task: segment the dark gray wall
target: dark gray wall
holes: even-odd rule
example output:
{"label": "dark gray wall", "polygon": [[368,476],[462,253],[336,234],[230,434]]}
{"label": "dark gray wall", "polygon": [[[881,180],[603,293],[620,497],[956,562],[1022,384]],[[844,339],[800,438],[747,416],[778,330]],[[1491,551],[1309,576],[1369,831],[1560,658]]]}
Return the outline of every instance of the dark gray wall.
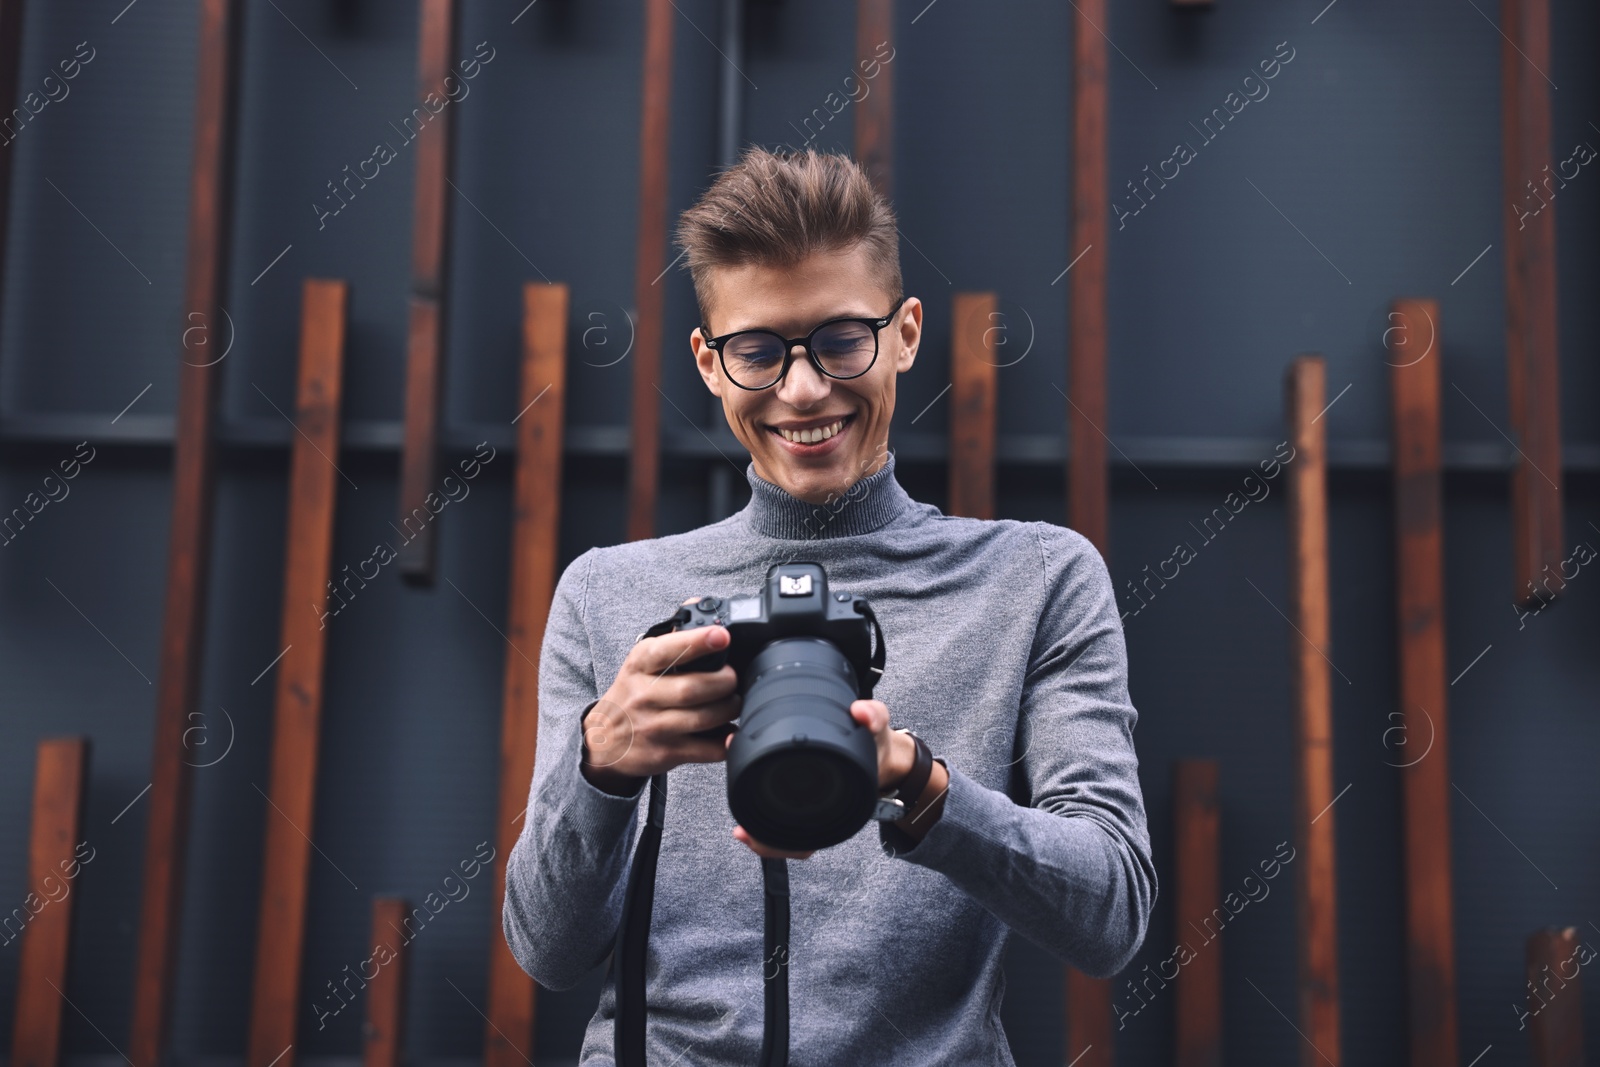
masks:
{"label": "dark gray wall", "polygon": [[[1282,482],[1204,546],[1192,530],[1282,438],[1282,374],[1295,353],[1323,352],[1335,405],[1325,418],[1338,467],[1330,480],[1338,804],[1340,930],[1346,1058],[1395,1065],[1405,1056],[1397,748],[1390,486],[1381,466],[1360,462],[1389,436],[1384,312],[1397,295],[1440,300],[1449,456],[1504,461],[1506,446],[1498,4],[1224,1],[1198,15],[1146,0],[1116,5],[1110,24],[1112,194],[1189,139],[1199,155],[1110,241],[1111,410],[1114,468],[1110,567],[1123,601],[1144,782],[1164,891],[1134,975],[1172,954],[1170,768],[1183,755],[1222,760],[1223,886],[1233,887],[1290,834],[1289,628]],[[98,851],[76,884],[78,923],[65,1046],[69,1057],[115,1056],[128,1031],[170,493],[170,452],[155,441],[175,407],[197,24],[193,4],[30,4],[25,29],[24,87],[88,40],[96,58],[17,138],[0,344],[0,506],[9,511],[85,438],[97,458],[0,556],[0,908],[22,901],[34,745],[41,736],[84,732],[94,743],[85,834]],[[468,1],[460,52],[487,40],[496,53],[458,105],[447,422],[460,439],[515,415],[520,284],[545,277],[572,286],[569,424],[580,431],[626,427],[635,222],[641,34],[638,3],[541,0],[512,25],[522,0]],[[310,995],[365,952],[372,894],[423,895],[493,831],[512,457],[503,450],[465,500],[442,515],[439,587],[419,592],[386,573],[331,623],[301,1053],[350,1057],[360,1050],[356,1007],[317,1028]],[[1543,924],[1572,924],[1600,944],[1600,723],[1594,655],[1600,580],[1582,571],[1562,603],[1520,626],[1511,605],[1506,477],[1465,469],[1447,476],[1446,552],[1461,1050],[1487,1066],[1527,1062],[1517,1023],[1524,935]],[[946,430],[950,293],[998,290],[1012,342],[1033,346],[1001,376],[1001,432],[1062,438],[1068,247],[1070,7],[913,0],[896,12],[896,187],[907,289],[927,302],[928,343],[901,387],[896,441],[934,445]],[[409,149],[320,230],[312,205],[409,111],[416,5],[355,0],[246,3],[223,419],[233,436],[288,439],[278,413],[291,405],[300,279],[317,274],[351,281],[346,419],[399,419],[412,186]],[[272,690],[281,609],[286,449],[232,445],[223,451],[202,704],[207,730],[197,773],[174,1048],[183,1061],[242,1054],[254,942]],[[1568,544],[1599,543],[1594,290],[1600,179],[1586,166],[1557,203]],[[853,70],[853,4],[753,3],[743,73],[746,141],[797,144],[800,125]],[[1230,1063],[1285,1062],[1300,1054],[1293,1013],[1292,874],[1226,928],[1224,1005]],[[413,942],[408,1053],[419,1061],[479,1055],[490,915],[486,879]],[[671,209],[691,203],[717,164],[718,2],[677,0]],[[1555,11],[1554,148],[1599,138],[1592,7],[1562,2]],[[1005,1018],[1019,1064],[1062,1063],[1060,967],[1022,942],[1012,952]],[[560,561],[623,537],[625,468],[619,456],[581,454],[567,461]],[[355,565],[389,532],[397,456],[372,449],[345,452],[334,566]],[[689,442],[722,423],[681,346],[696,317],[685,273],[668,272],[664,435]],[[1012,462],[1000,471],[1000,514],[1065,522],[1061,468]],[[659,530],[686,530],[712,514],[707,475],[722,458],[667,457]],[[1283,41],[1295,57],[1214,143],[1198,146],[1195,124]],[[572,1056],[599,977],[576,992],[543,996],[537,1063]],[[1170,988],[1118,1033],[1118,1062],[1150,1065],[1171,1059]],[[1187,538],[1199,555],[1143,609],[1126,586]],[[901,479],[917,499],[944,504],[944,467],[902,451]],[[10,1033],[17,946],[0,946],[0,1040]],[[849,108],[815,138],[825,148],[853,143]],[[1169,461],[1209,440],[1228,458],[1206,466]],[[1587,981],[1592,1033],[1600,981]]]}

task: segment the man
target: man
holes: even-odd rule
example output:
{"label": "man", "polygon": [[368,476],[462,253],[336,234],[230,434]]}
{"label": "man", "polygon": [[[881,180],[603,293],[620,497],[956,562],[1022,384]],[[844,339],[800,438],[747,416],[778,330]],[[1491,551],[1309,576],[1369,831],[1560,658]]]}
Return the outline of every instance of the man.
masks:
{"label": "man", "polygon": [[[763,898],[760,856],[791,855],[790,874],[790,1062],[797,1067],[1014,1063],[1000,1023],[1003,945],[1015,931],[1092,976],[1114,976],[1141,945],[1157,888],[1137,770],[1123,633],[1106,564],[1086,537],[1053,523],[955,518],[910,498],[896,480],[888,440],[898,376],[914,366],[924,308],[902,293],[895,216],[857,165],[842,156],[750,150],[679,221],[703,323],[689,338],[700,373],[750,457],[751,502],[733,517],[685,533],[584,552],[561,575],[542,646],[537,759],[523,832],[508,862],[503,929],[523,969],[550,989],[570,989],[613,948],[648,777],[671,769],[649,944],[647,1044],[650,1064],[747,1065],[758,1061],[763,1025]],[[820,562],[832,588],[867,598],[882,624],[888,657],[874,699],[855,701],[850,714],[875,737],[880,788],[895,789],[910,775],[920,738],[938,759],[905,814],[812,854],[775,853],[735,824],[727,806],[724,740],[709,737],[740,714],[735,671],[661,673],[728,644],[724,626],[635,638],[689,600],[758,593],[772,562]],[[613,1063],[614,962],[583,1043],[583,1067]]]}

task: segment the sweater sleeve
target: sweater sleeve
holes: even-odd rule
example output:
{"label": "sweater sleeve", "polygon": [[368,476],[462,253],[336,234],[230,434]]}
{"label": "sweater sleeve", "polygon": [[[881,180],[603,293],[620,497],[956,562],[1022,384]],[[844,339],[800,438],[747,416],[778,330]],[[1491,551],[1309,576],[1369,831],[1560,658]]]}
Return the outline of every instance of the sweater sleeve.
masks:
{"label": "sweater sleeve", "polygon": [[521,967],[540,984],[555,990],[572,988],[611,951],[620,919],[629,848],[642,789],[627,798],[600,791],[581,774],[581,716],[599,697],[583,606],[596,551],[592,548],[568,565],[557,584],[543,637],[538,674],[537,755],[522,830],[508,860],[502,922],[508,945]]}
{"label": "sweater sleeve", "polygon": [[941,872],[1013,929],[1092,977],[1110,977],[1129,964],[1144,938],[1157,887],[1133,739],[1137,714],[1128,695],[1125,641],[1107,566],[1091,542],[1074,530],[1046,523],[1035,523],[1043,560],[1045,598],[1029,660],[1018,721],[1019,766],[1031,796],[1031,806],[1020,805],[1004,792],[984,786],[953,765],[941,817],[914,847],[894,852],[905,860]]}

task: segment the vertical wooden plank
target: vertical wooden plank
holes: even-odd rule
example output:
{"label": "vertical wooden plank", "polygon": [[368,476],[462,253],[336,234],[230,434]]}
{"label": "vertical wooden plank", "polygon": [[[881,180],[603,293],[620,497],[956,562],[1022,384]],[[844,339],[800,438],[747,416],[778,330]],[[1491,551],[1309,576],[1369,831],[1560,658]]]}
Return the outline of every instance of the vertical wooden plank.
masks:
{"label": "vertical wooden plank", "polygon": [[1528,1027],[1532,1067],[1584,1067],[1581,983],[1581,965],[1594,957],[1593,951],[1580,943],[1575,927],[1561,929],[1549,928],[1530,935],[1527,943],[1526,962],[1528,988],[1527,1017],[1523,1022]]}
{"label": "vertical wooden plank", "polygon": [[[1073,73],[1072,212],[1069,257],[1077,261],[1067,273],[1069,292],[1069,358],[1066,421],[1069,431],[1067,483],[1069,525],[1086,536],[1109,561],[1109,510],[1106,440],[1106,297],[1108,192],[1107,187],[1107,49],[1102,31],[1109,28],[1107,0],[1081,0],[1074,4],[1072,69]],[[1068,969],[1068,1046],[1071,1055],[1084,1054],[1077,1067],[1110,1067],[1113,1061],[1110,983]]]}
{"label": "vertical wooden plank", "polygon": [[1175,862],[1175,924],[1178,938],[1187,944],[1192,932],[1200,935],[1194,958],[1181,967],[1175,980],[1175,1061],[1178,1067],[1222,1067],[1222,950],[1218,935],[1208,932],[1215,927],[1215,911],[1221,907],[1220,868],[1219,764],[1211,759],[1179,759],[1173,767]]}
{"label": "vertical wooden plank", "polygon": [[1106,292],[1108,227],[1107,154],[1107,50],[1101,31],[1109,26],[1106,0],[1084,0],[1074,5],[1073,77],[1072,228],[1069,258],[1077,260],[1067,273],[1070,293],[1069,382],[1066,422],[1070,429],[1068,468],[1069,524],[1093,542],[1103,555],[1108,557],[1107,386],[1107,325]]}
{"label": "vertical wooden plank", "polygon": [[1391,318],[1411,340],[1427,336],[1432,342],[1422,359],[1411,355],[1391,362],[1398,634],[1400,659],[1400,708],[1406,741],[1401,771],[1406,882],[1406,915],[1411,1067],[1458,1067],[1450,829],[1450,798],[1444,599],[1440,371],[1442,354],[1438,304],[1431,300],[1397,300]]}
{"label": "vertical wooden plank", "polygon": [[1560,442],[1555,195],[1552,178],[1550,84],[1545,77],[1551,70],[1549,0],[1502,0],[1502,154],[1505,194],[1509,202],[1505,221],[1508,397],[1510,434],[1519,447],[1514,455],[1511,482],[1514,564],[1514,602],[1529,607],[1540,597],[1547,603],[1564,585],[1559,566],[1564,555]]}
{"label": "vertical wooden plank", "polygon": [[1294,704],[1295,838],[1301,859],[1297,867],[1299,1019],[1306,1041],[1300,1046],[1303,1067],[1327,1063],[1339,1067],[1341,1057],[1336,912],[1335,795],[1333,784],[1330,641],[1325,426],[1320,417],[1325,406],[1325,368],[1320,355],[1302,355],[1293,361],[1285,382],[1287,421],[1296,459],[1289,469],[1291,652]]}
{"label": "vertical wooden plank", "polygon": [[[191,769],[184,759],[183,734],[196,707],[204,645],[206,588],[213,505],[213,429],[218,363],[186,360],[176,351],[179,386],[166,592],[158,672],[151,781],[128,1057],[135,1067],[160,1067],[167,1045],[186,851]],[[187,237],[184,330],[199,322],[209,331],[221,321],[219,300],[225,277],[238,28],[238,0],[200,0],[195,124]]]}
{"label": "vertical wooden plank", "polygon": [[535,1017],[535,985],[511,954],[502,929],[506,862],[521,830],[536,754],[538,674],[536,664],[557,579],[569,293],[565,284],[528,283],[524,288],[522,387],[519,408],[509,600],[496,849],[502,860],[493,875],[492,922],[485,1055],[486,1067],[519,1067],[532,1058]]}
{"label": "vertical wooden plank", "polygon": [[660,380],[666,253],[669,180],[668,157],[672,76],[673,0],[644,0],[645,22],[640,143],[640,174],[635,291],[638,319],[632,394],[631,453],[627,539],[631,541],[653,537],[660,468]]}
{"label": "vertical wooden plank", "polygon": [[[403,1054],[404,1001],[407,954],[402,924],[409,910],[406,899],[397,897],[376,897],[373,904],[372,943],[379,963],[376,973],[367,983],[366,1017],[363,1035],[363,1067],[401,1067]],[[378,955],[380,945],[389,949],[388,953]]]}
{"label": "vertical wooden plank", "polygon": [[1113,1015],[1111,981],[1092,978],[1069,966],[1066,970],[1066,1004],[1067,1058],[1076,1067],[1111,1067],[1114,1061]]}
{"label": "vertical wooden plank", "polygon": [[[437,490],[440,399],[444,343],[449,211],[448,180],[450,169],[453,123],[452,109],[439,103],[447,100],[444,85],[456,47],[456,0],[421,0],[417,97],[414,105],[416,168],[413,221],[412,285],[408,305],[405,420],[397,527],[406,531],[409,539],[398,549],[399,572],[406,581],[430,586],[434,579],[436,522],[425,504],[426,495]],[[439,110],[427,107],[430,97]]]}
{"label": "vertical wooden plank", "polygon": [[85,737],[46,739],[38,745],[28,868],[28,897],[40,900],[40,908],[22,929],[12,1049],[10,1067],[58,1067],[74,905],[74,878],[84,857],[77,856],[90,745]]}
{"label": "vertical wooden plank", "polygon": [[[855,105],[854,151],[856,158],[881,194],[893,197],[893,71],[884,66],[873,84],[873,90]],[[881,45],[888,43],[893,56],[894,0],[857,0],[857,64],[875,57]]]}
{"label": "vertical wooden plank", "polygon": [[[268,798],[264,811],[265,842],[247,1067],[293,1067],[295,1035],[312,836],[326,629],[314,606],[327,603],[339,474],[334,465],[338,453],[347,285],[341,280],[309,279],[304,282],[295,437],[292,446],[281,642],[288,648],[278,666]],[[348,575],[342,579],[347,584],[362,578]]]}
{"label": "vertical wooden plank", "polygon": [[955,293],[952,300],[952,412],[950,428],[949,496],[950,514],[989,520],[995,518],[994,466],[995,448],[997,376],[996,354],[990,339],[998,300],[994,293]]}

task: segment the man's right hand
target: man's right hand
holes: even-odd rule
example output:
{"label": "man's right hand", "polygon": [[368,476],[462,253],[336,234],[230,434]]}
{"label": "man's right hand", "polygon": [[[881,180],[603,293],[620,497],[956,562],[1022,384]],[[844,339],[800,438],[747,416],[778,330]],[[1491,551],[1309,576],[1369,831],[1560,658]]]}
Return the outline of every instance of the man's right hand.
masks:
{"label": "man's right hand", "polygon": [[[662,673],[671,667],[726,648],[731,638],[725,626],[710,626],[663,634],[634,643],[611,687],[583,718],[582,774],[596,787],[622,797],[636,793],[642,780],[687,762],[719,762],[726,758],[725,727],[740,714],[736,672],[728,664],[713,672]],[[703,731],[717,732],[697,737]]]}

